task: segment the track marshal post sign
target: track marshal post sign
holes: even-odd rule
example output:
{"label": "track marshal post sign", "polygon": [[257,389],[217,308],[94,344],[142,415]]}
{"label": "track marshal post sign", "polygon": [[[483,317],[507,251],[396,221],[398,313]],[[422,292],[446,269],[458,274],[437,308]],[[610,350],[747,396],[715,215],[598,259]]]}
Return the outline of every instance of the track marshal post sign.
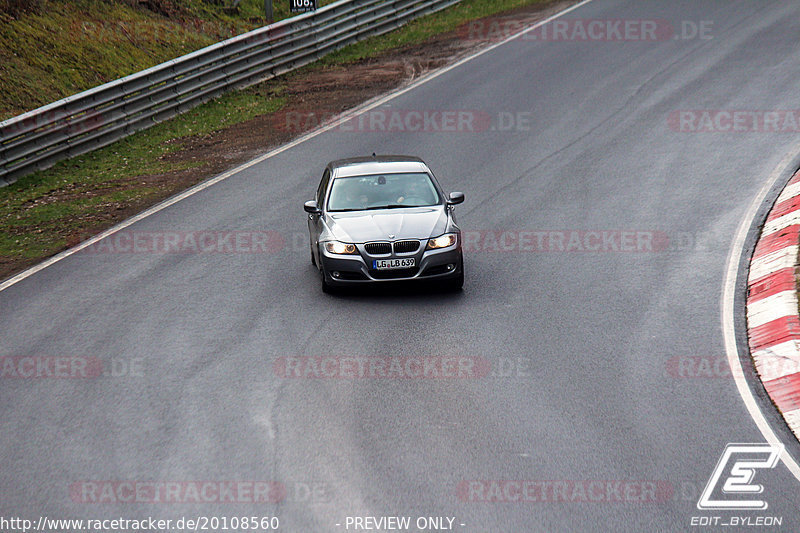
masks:
{"label": "track marshal post sign", "polygon": [[318,7],[318,0],[290,0],[290,11],[293,13],[301,13],[311,11],[315,11]]}

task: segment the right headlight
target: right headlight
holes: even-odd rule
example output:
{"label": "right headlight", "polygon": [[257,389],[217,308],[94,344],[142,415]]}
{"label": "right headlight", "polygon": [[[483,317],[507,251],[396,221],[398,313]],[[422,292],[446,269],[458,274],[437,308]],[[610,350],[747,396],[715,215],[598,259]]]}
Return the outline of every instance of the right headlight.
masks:
{"label": "right headlight", "polygon": [[325,248],[328,253],[340,255],[350,255],[357,254],[358,251],[355,245],[350,243],[345,243],[338,241],[329,241],[325,243]]}
{"label": "right headlight", "polygon": [[427,249],[435,249],[446,248],[452,246],[456,243],[457,239],[456,234],[444,234],[444,235],[434,238],[428,240]]}

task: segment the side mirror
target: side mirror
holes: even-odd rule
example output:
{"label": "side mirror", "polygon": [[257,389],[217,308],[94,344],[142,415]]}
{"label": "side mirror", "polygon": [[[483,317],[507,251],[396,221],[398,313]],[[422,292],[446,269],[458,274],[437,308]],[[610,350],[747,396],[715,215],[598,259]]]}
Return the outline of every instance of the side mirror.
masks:
{"label": "side mirror", "polygon": [[449,194],[449,198],[447,202],[450,205],[455,205],[464,202],[465,198],[464,193],[460,192],[452,192]]}
{"label": "side mirror", "polygon": [[322,213],[318,206],[317,202],[312,200],[313,201],[309,201],[304,204],[304,209],[307,213],[312,214],[318,214]]}

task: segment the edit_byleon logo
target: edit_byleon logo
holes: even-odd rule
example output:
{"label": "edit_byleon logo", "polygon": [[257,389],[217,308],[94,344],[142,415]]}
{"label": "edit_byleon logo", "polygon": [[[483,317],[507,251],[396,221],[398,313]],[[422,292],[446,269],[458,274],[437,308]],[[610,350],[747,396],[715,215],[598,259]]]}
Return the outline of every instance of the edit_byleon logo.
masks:
{"label": "edit_byleon logo", "polygon": [[757,471],[775,468],[785,447],[781,444],[757,443],[753,444],[728,443],[696,505],[699,510],[765,510],[769,507],[767,501],[752,497],[761,494],[764,490],[764,486],[754,482]]}

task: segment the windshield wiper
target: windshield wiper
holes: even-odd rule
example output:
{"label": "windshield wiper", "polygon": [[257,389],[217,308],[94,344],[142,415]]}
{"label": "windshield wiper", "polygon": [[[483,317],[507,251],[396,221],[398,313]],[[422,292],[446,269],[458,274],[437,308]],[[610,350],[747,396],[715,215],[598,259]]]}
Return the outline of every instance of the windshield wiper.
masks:
{"label": "windshield wiper", "polygon": [[382,206],[375,206],[360,208],[351,208],[345,209],[329,210],[329,212],[345,212],[364,211],[371,210],[394,209],[403,208],[426,207],[424,206],[412,205],[392,204]]}
{"label": "windshield wiper", "polygon": [[403,208],[410,207],[414,207],[416,206],[412,206],[397,204],[388,204],[390,205],[382,206],[376,206],[364,208],[364,210],[371,210],[388,209]]}

